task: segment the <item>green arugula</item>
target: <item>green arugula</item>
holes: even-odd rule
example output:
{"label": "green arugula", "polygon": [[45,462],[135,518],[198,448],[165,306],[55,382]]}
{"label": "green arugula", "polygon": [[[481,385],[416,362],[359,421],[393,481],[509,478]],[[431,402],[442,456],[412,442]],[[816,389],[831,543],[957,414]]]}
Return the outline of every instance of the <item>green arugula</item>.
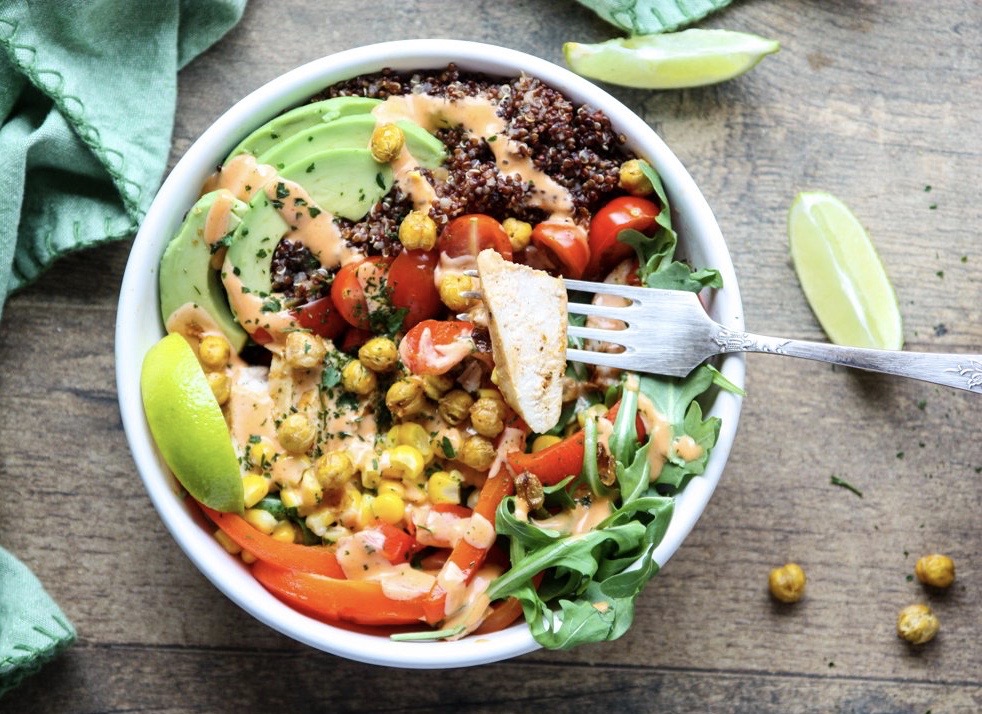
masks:
{"label": "green arugula", "polygon": [[[670,524],[676,493],[688,477],[702,473],[719,431],[719,421],[715,416],[703,421],[701,408],[695,400],[715,385],[725,389],[735,388],[713,367],[702,366],[685,379],[630,376],[622,388],[620,405],[609,442],[616,465],[617,480],[613,512],[593,530],[571,535],[516,515],[515,495],[502,500],[495,519],[497,533],[509,537],[512,568],[494,581],[487,592],[492,600],[509,596],[518,597],[534,638],[546,648],[565,649],[584,643],[616,639],[632,624],[636,599],[647,583],[660,569],[652,556]],[[674,437],[688,435],[703,447],[703,456],[692,462],[667,460],[657,480],[651,481],[650,442],[638,447],[635,422],[640,394],[649,399],[670,425]],[[547,509],[567,509],[575,506],[566,481],[544,489]],[[532,578],[542,571],[546,574],[537,589],[532,583]],[[578,483],[589,483],[589,479],[581,476]],[[668,487],[668,495],[658,492]]]}
{"label": "green arugula", "polygon": [[576,0],[581,4],[591,9],[604,20],[630,34],[640,35],[671,32],[691,24],[730,4],[731,0]]}
{"label": "green arugula", "polygon": [[619,241],[632,246],[637,253],[639,261],[638,276],[644,286],[698,292],[706,287],[722,288],[722,278],[716,269],[705,269],[694,271],[684,262],[674,260],[678,238],[671,221],[671,210],[667,195],[659,176],[647,162],[640,161],[642,171],[652,184],[661,207],[656,220],[658,228],[651,237],[632,229],[621,230],[617,237]]}

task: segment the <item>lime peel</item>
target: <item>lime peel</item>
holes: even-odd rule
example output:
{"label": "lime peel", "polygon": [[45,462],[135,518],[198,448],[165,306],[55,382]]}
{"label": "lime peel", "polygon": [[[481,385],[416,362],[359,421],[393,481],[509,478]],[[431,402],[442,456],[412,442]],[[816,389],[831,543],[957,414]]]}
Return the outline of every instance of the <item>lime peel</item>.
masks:
{"label": "lime peel", "polygon": [[141,376],[141,390],[144,409],[149,427],[162,457],[177,479],[194,499],[213,509],[225,512],[242,512],[244,508],[243,486],[236,455],[222,411],[192,348],[182,335],[174,333],[165,337],[150,348],[143,361]]}
{"label": "lime peel", "polygon": [[848,207],[840,200],[828,192],[810,191],[797,194],[789,211],[788,228],[791,258],[803,290],[811,308],[832,343],[857,347],[897,350],[903,347],[903,325],[895,293],[881,261],[865,229]]}
{"label": "lime peel", "polygon": [[780,42],[748,33],[711,29],[691,29],[680,32],[617,38],[596,44],[564,43],[563,50],[567,64],[576,74],[622,86],[647,89],[673,89],[709,85],[728,80],[747,72],[759,63],[764,56],[780,51]]}

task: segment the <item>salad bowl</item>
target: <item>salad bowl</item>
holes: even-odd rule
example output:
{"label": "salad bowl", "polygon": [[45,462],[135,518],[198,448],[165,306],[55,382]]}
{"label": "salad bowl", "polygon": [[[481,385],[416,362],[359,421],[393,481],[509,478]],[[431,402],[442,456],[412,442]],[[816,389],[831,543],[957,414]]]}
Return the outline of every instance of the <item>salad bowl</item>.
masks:
{"label": "salad bowl", "polygon": [[[440,69],[452,63],[464,71],[506,77],[526,74],[539,79],[574,101],[604,111],[615,130],[626,138],[626,147],[649,162],[658,173],[670,201],[672,222],[679,237],[679,255],[692,265],[716,269],[722,285],[701,295],[709,316],[732,330],[743,330],[742,304],[732,262],[712,210],[689,174],[651,127],[615,98],[593,84],[547,61],[503,47],[452,40],[406,40],[357,48],[315,60],[278,77],[242,99],[214,122],[188,149],[161,186],[136,237],[122,283],[116,326],[117,386],[124,429],[139,474],[157,512],[176,542],[200,571],[231,600],[264,624],[311,647],[353,660],[385,666],[434,669],[477,665],[512,658],[540,647],[523,620],[498,632],[439,642],[400,641],[362,627],[330,624],[294,609],[265,589],[239,558],[232,557],[213,536],[197,508],[186,499],[155,446],[140,396],[141,365],[148,350],[166,334],[161,318],[158,272],[164,251],[217,166],[247,136],[263,124],[336,83],[386,69],[401,71]],[[661,567],[675,553],[698,520],[720,479],[735,436],[742,398],[732,391],[718,389],[704,395],[704,415],[720,419],[719,435],[704,470],[675,495],[672,518],[651,559]],[[721,375],[737,388],[743,384],[744,362],[741,355],[728,355],[716,364]]]}

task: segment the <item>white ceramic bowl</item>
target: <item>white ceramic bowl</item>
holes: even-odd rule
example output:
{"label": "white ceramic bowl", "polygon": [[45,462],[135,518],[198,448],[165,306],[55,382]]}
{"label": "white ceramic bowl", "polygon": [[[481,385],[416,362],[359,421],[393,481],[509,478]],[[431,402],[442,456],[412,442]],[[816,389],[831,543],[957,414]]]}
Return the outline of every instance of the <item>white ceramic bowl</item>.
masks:
{"label": "white ceramic bowl", "polygon": [[[617,130],[628,136],[628,146],[656,166],[668,192],[683,254],[697,267],[716,267],[722,274],[725,287],[714,294],[708,308],[714,319],[735,330],[743,327],[742,305],[730,256],[713,213],[689,174],[652,129],[619,101],[586,80],[542,59],[497,46],[450,40],[409,40],[362,47],[322,58],[292,70],[248,95],[224,114],[188,149],[161,187],[135,239],[122,284],[116,327],[117,384],[123,425],[138,470],[153,503],[169,531],[194,564],[224,594],[263,623],[296,640],[337,655],[366,663],[411,668],[447,668],[483,664],[516,656],[539,648],[523,623],[491,635],[452,642],[410,643],[334,626],[307,617],[274,598],[251,575],[238,558],[226,554],[183,501],[178,488],[157,453],[143,413],[139,382],[142,360],[148,349],[164,335],[158,308],[157,269],[162,252],[196,198],[204,180],[243,137],[263,123],[333,83],[388,67],[398,70],[435,69],[454,61],[461,69],[511,77],[524,72],[538,77],[576,101],[604,110]],[[693,479],[679,497],[672,522],[653,558],[662,566],[679,547],[703,511],[721,475],[736,432],[741,400],[730,393],[719,393],[708,412],[722,419],[722,429],[705,473]],[[734,384],[743,385],[744,362],[741,356],[729,356],[721,364],[722,371]]]}

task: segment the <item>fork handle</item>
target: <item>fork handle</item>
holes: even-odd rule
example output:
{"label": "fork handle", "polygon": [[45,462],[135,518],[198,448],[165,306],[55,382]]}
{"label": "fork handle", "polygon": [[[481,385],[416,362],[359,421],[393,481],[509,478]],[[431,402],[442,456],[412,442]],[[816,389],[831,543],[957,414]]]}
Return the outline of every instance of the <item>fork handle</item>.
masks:
{"label": "fork handle", "polygon": [[982,355],[930,353],[859,348],[773,337],[737,332],[722,328],[713,337],[720,353],[735,352],[750,352],[769,353],[815,360],[860,369],[911,378],[974,392],[982,392]]}

